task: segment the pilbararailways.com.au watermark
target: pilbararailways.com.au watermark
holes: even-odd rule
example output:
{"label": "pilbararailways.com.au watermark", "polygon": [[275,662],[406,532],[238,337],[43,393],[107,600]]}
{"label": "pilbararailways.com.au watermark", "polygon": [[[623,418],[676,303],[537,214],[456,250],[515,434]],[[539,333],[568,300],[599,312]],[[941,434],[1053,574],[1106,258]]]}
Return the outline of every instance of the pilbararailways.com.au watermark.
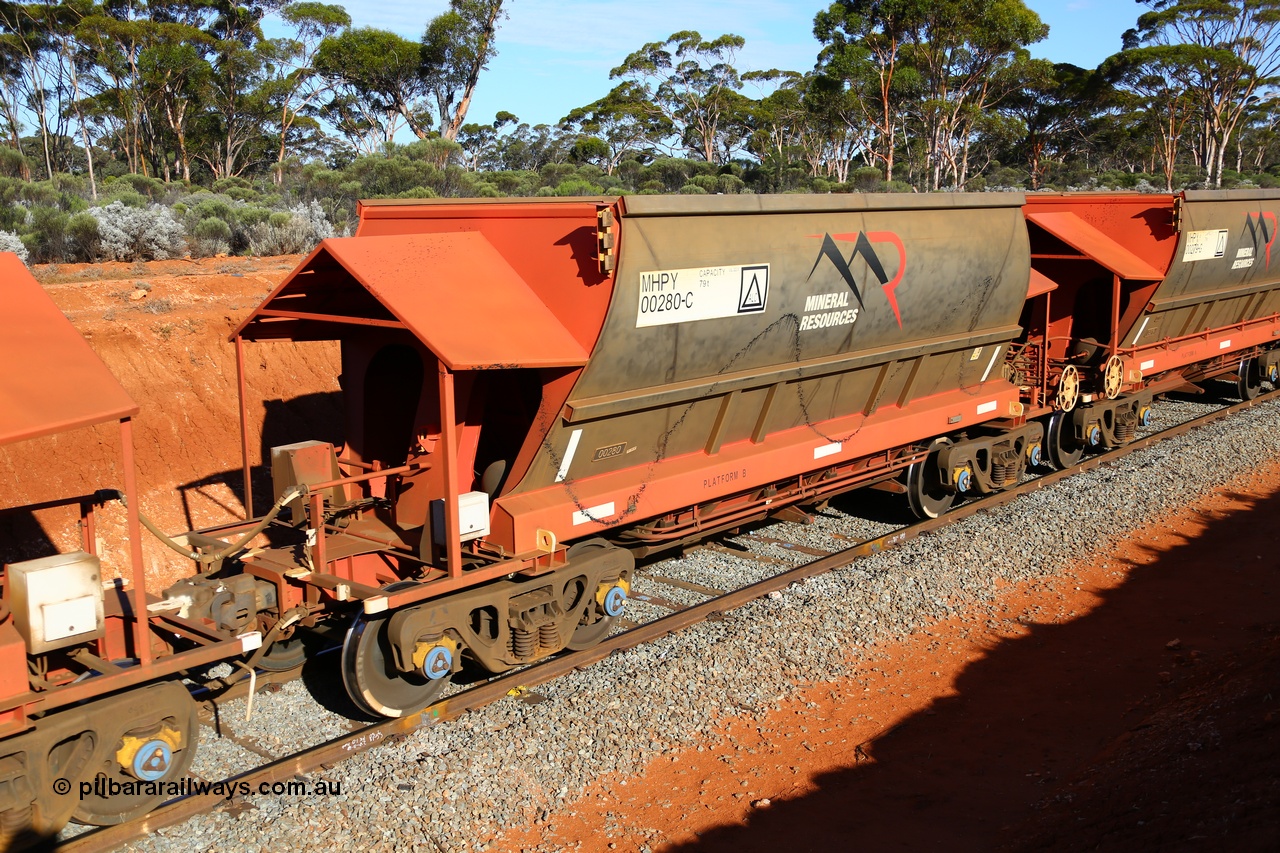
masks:
{"label": "pilbararailways.com.au watermark", "polygon": [[[246,797],[253,794],[272,796],[337,796],[342,794],[342,782],[322,780],[311,782],[294,778],[285,781],[260,783],[255,786],[245,781],[209,782],[205,780],[187,778],[169,781],[112,780],[100,776],[91,781],[78,782],[78,798],[129,796],[160,796],[170,799],[198,796],[219,796],[229,800],[237,796]],[[72,792],[72,782],[64,778],[57,778],[51,786],[56,794],[65,795]]]}

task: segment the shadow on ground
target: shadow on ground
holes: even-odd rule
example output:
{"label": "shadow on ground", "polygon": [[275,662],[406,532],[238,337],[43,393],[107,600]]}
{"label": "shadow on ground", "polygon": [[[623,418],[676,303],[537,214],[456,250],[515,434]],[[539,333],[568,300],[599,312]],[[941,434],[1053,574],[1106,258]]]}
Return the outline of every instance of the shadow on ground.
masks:
{"label": "shadow on ground", "polygon": [[716,827],[691,843],[665,848],[683,851],[770,851],[1059,849],[1063,850],[1280,849],[1280,610],[1279,495],[1264,499],[1237,497],[1253,506],[1214,518],[1199,537],[1182,536],[1138,557],[1126,583],[1100,593],[1103,601],[1090,613],[1061,624],[1028,624],[1029,633],[1017,638],[994,638],[988,653],[967,666],[955,683],[956,696],[936,700],[931,707],[863,746],[866,758],[845,769],[815,778],[818,791],[752,812],[748,824]]}

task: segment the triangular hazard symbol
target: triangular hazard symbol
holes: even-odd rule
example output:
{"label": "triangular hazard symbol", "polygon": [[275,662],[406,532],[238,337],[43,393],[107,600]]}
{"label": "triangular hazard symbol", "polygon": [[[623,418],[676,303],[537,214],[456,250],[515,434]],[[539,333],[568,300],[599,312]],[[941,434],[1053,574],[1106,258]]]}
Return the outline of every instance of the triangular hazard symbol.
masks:
{"label": "triangular hazard symbol", "polygon": [[742,299],[739,309],[739,311],[763,308],[764,304],[763,297],[761,292],[757,273],[753,273],[749,284]]}

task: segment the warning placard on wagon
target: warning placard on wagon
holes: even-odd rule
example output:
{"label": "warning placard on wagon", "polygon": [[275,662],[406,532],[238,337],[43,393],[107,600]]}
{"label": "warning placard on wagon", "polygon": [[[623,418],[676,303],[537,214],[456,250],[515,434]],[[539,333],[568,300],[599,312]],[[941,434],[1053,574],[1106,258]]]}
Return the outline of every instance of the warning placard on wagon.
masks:
{"label": "warning placard on wagon", "polygon": [[639,293],[636,328],[728,317],[763,312],[767,305],[769,282],[769,264],[711,267],[641,272],[639,278]]}
{"label": "warning placard on wagon", "polygon": [[1187,231],[1183,258],[1184,262],[1215,259],[1224,257],[1229,233],[1227,229],[1211,230]]}

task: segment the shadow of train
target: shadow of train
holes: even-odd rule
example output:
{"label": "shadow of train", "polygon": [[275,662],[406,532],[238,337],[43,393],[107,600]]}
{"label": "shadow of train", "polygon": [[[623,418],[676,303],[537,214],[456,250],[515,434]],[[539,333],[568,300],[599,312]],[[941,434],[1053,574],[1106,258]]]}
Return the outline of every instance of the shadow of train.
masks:
{"label": "shadow of train", "polygon": [[[1167,547],[1143,547],[1123,583],[1098,592],[1099,604],[1086,614],[1063,623],[1025,624],[1025,635],[999,638],[960,672],[949,694],[855,749],[850,742],[845,767],[813,778],[815,790],[791,799],[777,795],[770,808],[751,811],[746,823],[708,828],[697,839],[662,848],[683,851],[845,850],[1138,849],[1280,850],[1280,601],[1277,517],[1280,497],[1236,496],[1232,512],[1204,518],[1204,529],[1176,533]],[[1193,694],[1207,696],[1194,724],[1220,732],[1216,739],[1183,730],[1176,716],[1140,754],[1148,760],[1098,773],[1097,768],[1153,726],[1153,715]],[[1255,702],[1248,707],[1213,704],[1224,670],[1260,654],[1271,654],[1255,671],[1257,682],[1231,689]],[[856,716],[856,705],[835,710],[841,720]],[[754,760],[769,765],[768,742]],[[861,691],[851,691],[844,701],[851,706]],[[810,718],[809,725],[834,723]]]}

